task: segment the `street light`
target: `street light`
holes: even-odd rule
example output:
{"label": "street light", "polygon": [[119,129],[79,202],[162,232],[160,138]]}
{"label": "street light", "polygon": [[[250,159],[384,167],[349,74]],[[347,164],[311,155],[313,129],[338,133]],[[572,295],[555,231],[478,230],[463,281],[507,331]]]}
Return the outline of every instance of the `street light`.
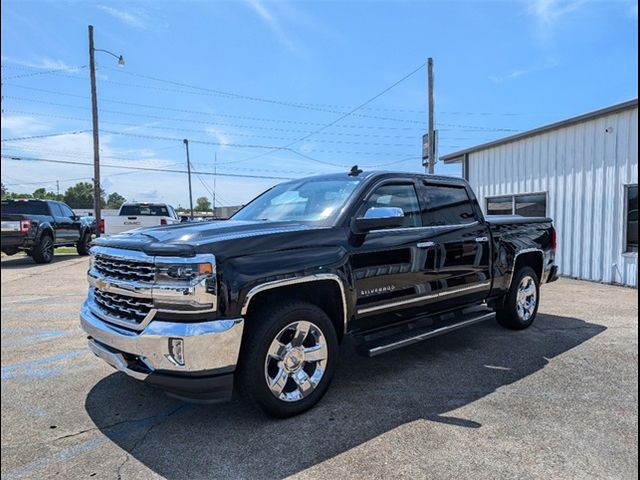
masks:
{"label": "street light", "polygon": [[89,39],[90,75],[91,89],[92,111],[93,141],[94,159],[94,205],[95,219],[97,227],[96,236],[100,235],[101,208],[100,201],[101,196],[100,177],[99,137],[98,116],[95,68],[95,52],[98,51],[106,53],[112,56],[118,60],[118,66],[125,66],[124,56],[117,55],[107,50],[95,48],[93,34],[94,26],[88,25]]}

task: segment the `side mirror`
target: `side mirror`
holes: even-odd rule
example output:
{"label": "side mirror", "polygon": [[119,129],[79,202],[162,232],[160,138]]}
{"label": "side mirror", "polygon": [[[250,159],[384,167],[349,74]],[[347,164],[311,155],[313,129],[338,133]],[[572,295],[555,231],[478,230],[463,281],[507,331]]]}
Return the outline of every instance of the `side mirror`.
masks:
{"label": "side mirror", "polygon": [[353,219],[351,223],[351,228],[354,233],[359,234],[363,234],[373,230],[402,227],[404,220],[404,213],[402,209],[397,207],[370,207],[365,213],[363,217]]}

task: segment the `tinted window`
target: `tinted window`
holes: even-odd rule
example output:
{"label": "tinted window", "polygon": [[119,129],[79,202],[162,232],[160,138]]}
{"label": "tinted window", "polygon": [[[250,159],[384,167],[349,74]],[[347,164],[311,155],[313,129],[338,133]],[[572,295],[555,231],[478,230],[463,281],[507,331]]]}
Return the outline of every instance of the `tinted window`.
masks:
{"label": "tinted window", "polygon": [[475,221],[475,217],[470,200],[465,188],[455,186],[427,184],[425,187],[426,201],[426,205],[422,215],[423,225],[428,226],[453,225],[471,223]]}
{"label": "tinted window", "polygon": [[55,203],[50,203],[50,208],[53,216],[60,217],[61,217],[65,216],[59,204]]}
{"label": "tinted window", "polygon": [[513,199],[512,195],[507,197],[502,197],[486,198],[486,204],[487,208],[486,209],[488,215],[509,215],[513,214]]}
{"label": "tinted window", "polygon": [[546,194],[531,194],[529,195],[515,195],[515,214],[517,215],[529,217],[546,217]]}
{"label": "tinted window", "polygon": [[120,215],[125,216],[169,216],[168,208],[164,205],[123,205],[120,211]]}
{"label": "tinted window", "polygon": [[3,201],[1,204],[1,210],[3,214],[19,214],[42,215],[50,215],[48,206],[47,206],[46,202],[40,201]]}
{"label": "tinted window", "polygon": [[626,187],[626,200],[627,204],[626,209],[626,228],[627,232],[626,239],[626,252],[638,252],[638,186],[636,185]]}
{"label": "tinted window", "polygon": [[67,217],[71,217],[75,216],[75,214],[72,209],[65,204],[59,204],[60,207],[62,211],[63,216]]}
{"label": "tinted window", "polygon": [[372,207],[397,207],[402,209],[404,213],[404,220],[403,227],[413,227],[420,226],[419,204],[417,198],[414,186],[409,184],[403,184],[378,186],[358,212],[358,216],[363,216],[366,211]]}

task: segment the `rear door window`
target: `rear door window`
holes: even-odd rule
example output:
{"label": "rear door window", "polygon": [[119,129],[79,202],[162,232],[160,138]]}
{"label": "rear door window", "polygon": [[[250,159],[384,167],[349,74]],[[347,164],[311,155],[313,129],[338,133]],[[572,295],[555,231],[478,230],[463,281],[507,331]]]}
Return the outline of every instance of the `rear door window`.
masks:
{"label": "rear door window", "polygon": [[464,186],[425,183],[424,189],[426,200],[426,204],[422,212],[422,220],[424,226],[436,226],[470,224],[476,221],[475,215],[470,199]]}

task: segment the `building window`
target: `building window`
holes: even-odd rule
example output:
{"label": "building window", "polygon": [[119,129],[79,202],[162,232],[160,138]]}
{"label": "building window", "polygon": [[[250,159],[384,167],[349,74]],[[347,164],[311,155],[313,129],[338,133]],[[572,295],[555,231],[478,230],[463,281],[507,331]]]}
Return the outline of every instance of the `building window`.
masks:
{"label": "building window", "polygon": [[625,252],[638,252],[638,184],[635,185],[629,185],[625,187],[626,193],[626,247]]}
{"label": "building window", "polygon": [[532,193],[530,194],[522,194],[494,197],[488,197],[486,200],[486,210],[488,215],[516,215],[528,217],[545,217],[547,214],[547,197],[546,193]]}

